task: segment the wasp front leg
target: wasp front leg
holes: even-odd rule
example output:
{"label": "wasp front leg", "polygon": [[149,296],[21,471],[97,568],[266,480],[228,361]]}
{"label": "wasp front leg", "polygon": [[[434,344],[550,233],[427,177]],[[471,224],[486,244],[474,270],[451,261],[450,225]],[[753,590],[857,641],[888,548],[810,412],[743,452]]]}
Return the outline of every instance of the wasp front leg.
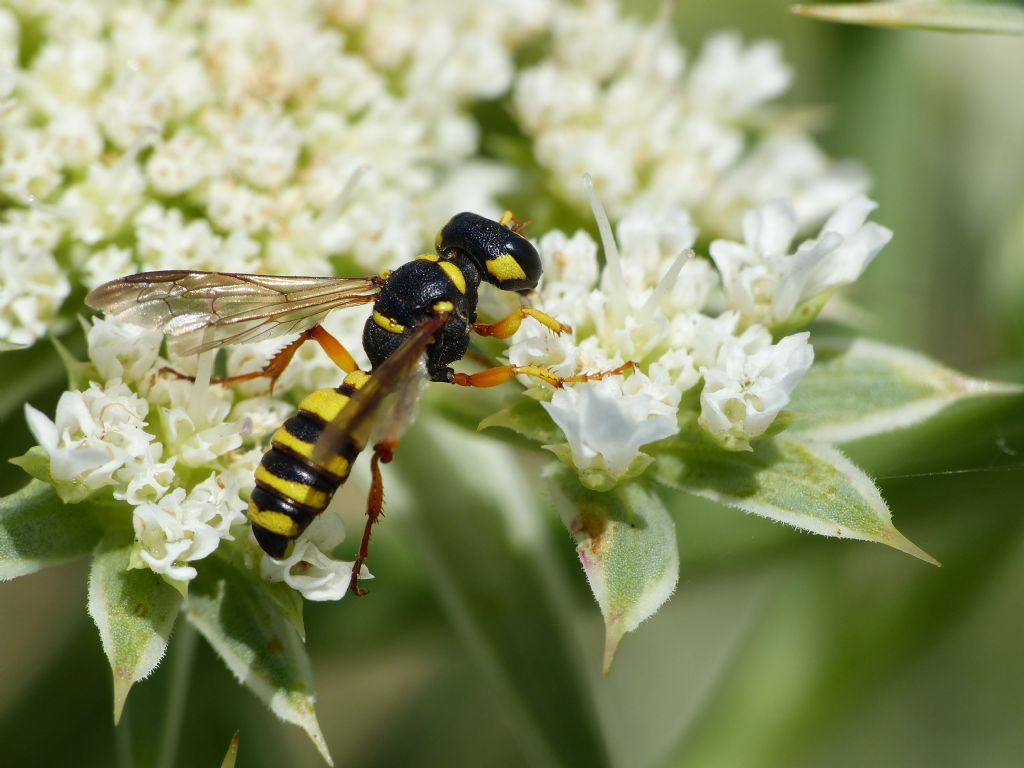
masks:
{"label": "wasp front leg", "polygon": [[519,328],[524,317],[531,317],[556,334],[571,333],[571,327],[559,321],[546,313],[533,308],[521,306],[504,318],[492,324],[484,324],[476,323],[471,326],[471,330],[479,335],[505,339],[511,337]]}
{"label": "wasp front leg", "polygon": [[472,374],[454,372],[452,382],[457,385],[483,388],[497,386],[521,375],[531,376],[547,383],[556,388],[561,388],[566,384],[600,380],[609,376],[620,375],[635,369],[635,363],[627,362],[617,368],[603,371],[584,373],[563,377],[542,366],[532,365],[511,365],[499,366]]}
{"label": "wasp front leg", "polygon": [[[277,380],[283,373],[300,347],[307,341],[312,340],[318,343],[331,360],[340,368],[347,373],[358,370],[358,365],[352,355],[340,341],[321,326],[317,325],[305,331],[296,339],[277,352],[262,369],[248,373],[211,379],[211,384],[232,385],[265,377],[269,379],[269,390],[272,395]],[[164,367],[160,373],[168,373],[176,377],[191,380],[195,378],[180,373],[170,368]]]}

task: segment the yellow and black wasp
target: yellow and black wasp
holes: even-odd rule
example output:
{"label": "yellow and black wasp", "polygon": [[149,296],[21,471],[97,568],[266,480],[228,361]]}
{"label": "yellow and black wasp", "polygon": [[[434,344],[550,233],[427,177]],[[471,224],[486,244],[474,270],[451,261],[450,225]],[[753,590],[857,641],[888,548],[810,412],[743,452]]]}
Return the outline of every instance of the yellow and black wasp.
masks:
{"label": "yellow and black wasp", "polygon": [[[390,462],[423,380],[487,388],[526,374],[556,386],[625,372],[631,364],[612,370],[561,378],[544,367],[500,365],[472,374],[456,372],[449,365],[467,355],[471,333],[499,338],[511,337],[525,317],[531,317],[557,334],[571,330],[547,314],[524,305],[494,324],[477,324],[478,287],[483,280],[502,290],[525,294],[535,288],[541,276],[541,259],[510,212],[497,222],[466,211],[453,217],[437,234],[434,253],[426,253],[392,271],[369,277],[311,277],[168,270],[134,274],[103,284],[87,295],[86,304],[135,324],[158,329],[170,336],[173,349],[186,355],[288,334],[299,334],[258,371],[213,380],[224,385],[266,376],[272,386],[304,341],[315,340],[346,375],[340,386],[315,391],[299,402],[298,411],[276,431],[256,473],[247,513],[257,542],[272,558],[286,557],[296,539],[327,506],[336,490],[344,483],[358,454],[375,438],[366,523],[351,583],[354,593],[363,594],[356,581],[368,554],[370,532],[383,507],[383,487],[379,464]],[[374,302],[361,339],[372,368],[362,372],[348,350],[319,324],[330,310]],[[384,424],[377,424],[384,402],[394,393],[398,399]]]}

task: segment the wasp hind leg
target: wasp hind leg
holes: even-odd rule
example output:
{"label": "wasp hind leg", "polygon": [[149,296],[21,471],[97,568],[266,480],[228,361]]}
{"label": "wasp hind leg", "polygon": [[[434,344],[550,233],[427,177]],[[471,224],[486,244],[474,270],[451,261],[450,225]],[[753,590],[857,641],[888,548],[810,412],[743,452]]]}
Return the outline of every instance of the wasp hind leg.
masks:
{"label": "wasp hind leg", "polygon": [[394,450],[397,444],[393,441],[377,443],[374,447],[374,452],[371,461],[371,481],[367,504],[367,518],[357,558],[353,565],[349,590],[358,597],[366,595],[368,591],[358,586],[358,581],[362,568],[369,556],[369,549],[372,527],[383,514],[383,483],[380,463],[389,463],[393,457]]}
{"label": "wasp hind leg", "polygon": [[602,371],[583,373],[565,377],[559,376],[549,369],[535,365],[520,366],[510,365],[499,366],[471,374],[455,372],[451,383],[461,386],[479,387],[483,388],[497,386],[521,375],[531,376],[547,383],[556,388],[562,388],[565,384],[599,380],[609,376],[620,375],[635,369],[634,362],[628,362],[616,368]]}
{"label": "wasp hind leg", "polygon": [[[230,385],[266,377],[270,382],[269,388],[271,395],[277,381],[291,361],[298,350],[306,341],[312,340],[318,343],[331,360],[347,374],[359,369],[358,365],[351,354],[339,340],[319,325],[317,325],[303,332],[294,340],[277,352],[262,369],[247,373],[211,379],[212,384]],[[194,377],[184,375],[170,368],[164,367],[160,372],[169,374],[179,378],[194,380]]]}
{"label": "wasp hind leg", "polygon": [[571,327],[559,321],[553,317],[539,310],[528,307],[520,306],[514,312],[492,324],[484,324],[476,323],[471,326],[471,330],[478,335],[505,339],[510,337],[517,331],[525,317],[531,317],[556,334],[571,333]]}

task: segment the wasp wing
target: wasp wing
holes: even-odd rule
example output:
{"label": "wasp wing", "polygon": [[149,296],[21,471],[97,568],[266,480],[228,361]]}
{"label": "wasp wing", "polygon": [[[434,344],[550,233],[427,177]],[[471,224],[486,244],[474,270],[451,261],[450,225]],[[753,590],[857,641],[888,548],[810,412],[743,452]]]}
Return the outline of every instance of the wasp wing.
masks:
{"label": "wasp wing", "polygon": [[369,303],[375,300],[383,281],[377,277],[354,278],[287,276],[173,270],[140,273],[120,278],[97,287],[85,298],[88,305],[135,324],[159,330],[170,336],[171,349],[180,354],[193,354],[228,345],[257,341],[281,335],[296,334],[316,325],[332,310]]}
{"label": "wasp wing", "polygon": [[381,410],[389,395],[398,393],[399,400],[395,404],[383,440],[396,442],[411,416],[412,410],[419,392],[419,384],[426,379],[422,359],[425,351],[445,322],[446,316],[438,315],[423,321],[390,356],[373,371],[365,383],[354,393],[335,419],[324,429],[313,450],[313,461],[325,465],[347,440],[362,450],[370,440]]}

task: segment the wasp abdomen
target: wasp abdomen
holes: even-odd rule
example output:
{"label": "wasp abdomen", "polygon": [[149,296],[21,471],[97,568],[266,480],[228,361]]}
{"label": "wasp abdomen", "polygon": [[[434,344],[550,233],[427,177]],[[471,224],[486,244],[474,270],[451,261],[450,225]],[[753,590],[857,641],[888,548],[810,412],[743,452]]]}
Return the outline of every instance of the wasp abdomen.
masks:
{"label": "wasp abdomen", "polygon": [[256,472],[256,486],[250,498],[248,516],[258,543],[272,557],[283,558],[289,553],[292,543],[327,506],[335,491],[347,479],[352,463],[364,446],[349,441],[333,450],[330,460],[322,463],[312,461],[314,448],[325,427],[347,404],[351,395],[366,381],[366,374],[357,370],[346,377],[345,382],[337,388],[317,390],[302,400],[297,414],[286,421],[273,435],[271,447],[264,455]]}

